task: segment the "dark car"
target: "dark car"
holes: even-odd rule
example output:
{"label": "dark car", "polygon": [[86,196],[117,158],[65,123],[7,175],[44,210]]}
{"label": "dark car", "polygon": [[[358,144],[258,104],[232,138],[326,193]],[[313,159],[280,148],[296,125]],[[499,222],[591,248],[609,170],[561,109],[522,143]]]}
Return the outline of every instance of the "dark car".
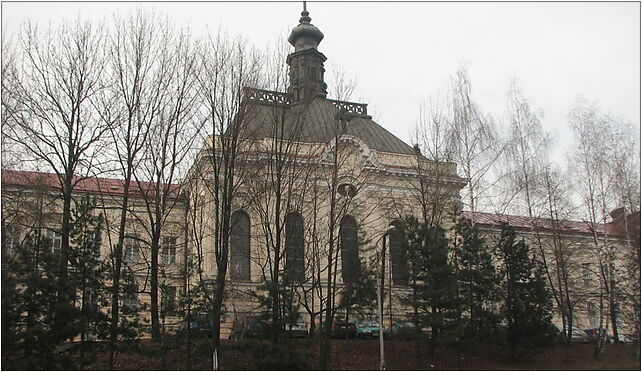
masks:
{"label": "dark car", "polygon": [[408,340],[415,339],[421,336],[422,332],[417,329],[413,323],[409,322],[402,322],[398,323],[396,322],[384,332],[384,336],[387,338],[393,339]]}
{"label": "dark car", "polygon": [[238,340],[241,339],[252,338],[265,339],[270,337],[270,324],[264,319],[260,317],[249,317],[234,323],[228,339]]}
{"label": "dark car", "polygon": [[[212,337],[212,322],[208,319],[206,315],[197,315],[192,317],[192,319],[189,323],[189,330],[190,336],[197,337]],[[176,334],[183,335],[186,333],[186,323],[184,322],[180,324],[180,325]]]}
{"label": "dark car", "polygon": [[[575,342],[584,343],[589,342],[589,339],[587,333],[577,327],[573,326],[572,331],[571,342]],[[564,337],[564,334],[567,332],[565,328],[561,325],[556,325],[558,332],[558,336],[561,341]]]}
{"label": "dark car", "polygon": [[[331,329],[331,333],[330,338],[339,338],[346,339],[344,338],[352,339],[356,338],[357,332],[355,324],[340,321],[336,321],[332,323]],[[319,328],[319,334],[323,334],[325,330],[325,322],[322,322]]]}
{"label": "dark car", "polygon": [[612,340],[611,336],[607,333],[606,332],[606,330],[602,328],[600,332],[600,328],[590,328],[588,329],[584,329],[584,331],[587,335],[588,337],[588,341],[591,342],[597,343],[598,339],[602,334],[606,334],[606,338],[605,342],[611,344]]}

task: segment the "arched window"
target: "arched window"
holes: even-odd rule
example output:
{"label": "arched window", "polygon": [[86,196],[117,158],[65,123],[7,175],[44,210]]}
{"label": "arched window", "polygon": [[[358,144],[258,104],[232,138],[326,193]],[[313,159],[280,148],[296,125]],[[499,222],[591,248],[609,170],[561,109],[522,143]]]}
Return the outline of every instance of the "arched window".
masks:
{"label": "arched window", "polygon": [[392,281],[394,285],[407,285],[409,277],[407,258],[407,243],[404,232],[405,230],[403,222],[397,220],[390,224],[396,228],[389,232],[389,242],[392,267]]}
{"label": "arched window", "polygon": [[304,237],[303,220],[300,214],[296,212],[293,212],[286,215],[285,222],[285,228],[286,236],[285,240],[286,260],[286,275],[292,280],[301,282],[305,280],[304,257]]}
{"label": "arched window", "polygon": [[357,224],[354,218],[350,216],[344,216],[340,222],[340,229],[339,233],[342,262],[342,275],[344,283],[353,283],[357,280],[360,270],[360,262],[358,250],[358,235]]}
{"label": "arched window", "polygon": [[235,211],[231,217],[230,252],[230,278],[233,280],[250,281],[250,221],[248,215],[242,211]]}

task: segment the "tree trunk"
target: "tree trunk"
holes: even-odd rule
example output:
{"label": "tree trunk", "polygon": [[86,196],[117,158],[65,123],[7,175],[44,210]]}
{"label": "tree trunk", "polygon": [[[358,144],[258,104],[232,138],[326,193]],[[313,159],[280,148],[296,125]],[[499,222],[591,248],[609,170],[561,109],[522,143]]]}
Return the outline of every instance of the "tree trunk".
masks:
{"label": "tree trunk", "polygon": [[[72,193],[72,174],[65,175],[63,190],[63,209],[61,235],[61,246],[60,250],[57,286],[58,286],[57,301],[57,306],[55,313],[54,332],[57,333],[66,328],[74,319],[70,319],[69,314],[65,314],[70,310],[73,294],[67,283],[68,271],[68,263],[70,252],[71,213]],[[60,334],[59,342],[64,338],[65,334]]]}
{"label": "tree trunk", "polygon": [[[158,263],[159,255],[159,242],[160,238],[159,234],[154,233],[151,244],[151,259],[150,298],[151,302],[150,306],[152,329],[152,340],[156,342],[160,341],[161,337],[160,333],[159,310],[159,303],[158,298],[159,286],[158,282],[159,262]],[[156,225],[161,225],[157,219]]]}
{"label": "tree trunk", "polygon": [[124,190],[120,220],[118,239],[114,252],[115,260],[114,274],[112,286],[111,311],[112,312],[110,328],[109,353],[108,365],[109,370],[113,370],[114,364],[114,357],[118,333],[119,311],[119,300],[120,282],[122,262],[122,256],[128,203],[129,195],[129,189],[131,177],[131,164],[128,164],[127,176],[124,183]]}
{"label": "tree trunk", "polygon": [[612,328],[614,340],[615,343],[619,342],[618,328],[617,323],[617,303],[615,302],[613,293],[611,293],[609,300],[610,317],[611,321]]}

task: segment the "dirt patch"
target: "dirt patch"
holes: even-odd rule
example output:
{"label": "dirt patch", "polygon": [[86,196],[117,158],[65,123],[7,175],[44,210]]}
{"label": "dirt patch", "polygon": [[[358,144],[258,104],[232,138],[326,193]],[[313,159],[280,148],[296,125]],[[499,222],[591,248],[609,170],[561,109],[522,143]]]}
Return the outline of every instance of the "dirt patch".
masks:
{"label": "dirt patch", "polygon": [[[636,345],[607,345],[601,361],[593,358],[593,345],[588,344],[558,345],[536,352],[523,352],[518,360],[510,360],[506,349],[493,345],[484,345],[464,352],[442,347],[431,351],[430,344],[410,341],[385,341],[387,370],[640,370],[640,361],[635,359]],[[145,340],[122,345],[116,357],[115,370],[184,370],[188,368],[186,348],[182,342],[160,344]],[[333,340],[331,352],[331,370],[379,370],[379,340]],[[258,356],[265,359],[265,352],[256,352],[260,349],[267,350],[271,347],[267,341],[247,340],[238,342],[223,340],[219,362],[219,370],[257,370]],[[307,369],[318,369],[319,340],[303,339],[285,345],[275,353],[296,353],[299,363],[295,365]],[[194,340],[192,347],[191,370],[212,370],[209,339]],[[108,349],[106,344],[97,343],[91,345],[86,352],[87,359],[85,370],[107,370]],[[79,349],[75,348],[67,355],[79,362]]]}

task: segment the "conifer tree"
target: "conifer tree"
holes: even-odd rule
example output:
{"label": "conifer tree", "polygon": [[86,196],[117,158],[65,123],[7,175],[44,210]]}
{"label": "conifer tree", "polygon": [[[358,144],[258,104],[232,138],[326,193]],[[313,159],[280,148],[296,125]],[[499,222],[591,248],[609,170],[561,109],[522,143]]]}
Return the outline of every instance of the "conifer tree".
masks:
{"label": "conifer tree", "polygon": [[[12,354],[20,357],[7,363],[13,368],[30,369],[74,368],[67,359],[54,357],[55,348],[67,340],[80,334],[83,342],[88,333],[99,334],[104,329],[106,317],[100,310],[99,299],[104,290],[104,278],[105,268],[99,261],[99,242],[95,240],[100,231],[102,217],[93,216],[96,202],[87,196],[76,203],[72,211],[68,275],[66,284],[74,294],[73,302],[75,306],[64,312],[66,316],[62,324],[54,324],[54,320],[59,321],[62,313],[58,311],[57,292],[61,290],[56,280],[57,276],[56,258],[59,253],[54,248],[51,240],[42,235],[42,230],[37,229],[27,234],[22,243],[17,245],[3,273],[3,301],[2,305],[3,327],[3,347],[14,350]],[[81,348],[81,369],[83,366],[84,348]]]}
{"label": "conifer tree", "polygon": [[455,248],[457,267],[458,290],[463,303],[463,307],[468,310],[465,322],[465,334],[467,338],[479,340],[486,340],[493,334],[498,322],[498,316],[488,304],[496,302],[499,286],[499,277],[496,273],[492,260],[492,255],[484,239],[480,235],[479,230],[466,219],[462,219],[456,226],[457,237]]}
{"label": "conifer tree", "polygon": [[503,301],[502,306],[502,312],[505,317],[507,325],[507,332],[506,337],[511,349],[511,356],[516,359],[519,348],[532,350],[533,347],[540,347],[549,344],[554,340],[555,334],[554,327],[551,323],[551,296],[546,286],[541,265],[532,256],[527,245],[524,240],[516,241],[516,235],[514,229],[506,224],[502,224],[502,231],[498,245],[498,252],[502,282]]}
{"label": "conifer tree", "polygon": [[[53,353],[56,346],[60,341],[53,329],[53,320],[56,298],[55,271],[56,273],[55,258],[48,243],[48,239],[35,232],[27,235],[23,241],[14,248],[13,256],[8,262],[3,278],[2,324],[3,368],[12,369],[53,369],[60,366],[54,364]],[[66,329],[73,328],[73,323],[67,323]],[[9,355],[15,356],[15,358],[5,358]]]}
{"label": "conifer tree", "polygon": [[356,275],[356,280],[344,284],[340,292],[340,299],[336,308],[345,310],[345,321],[349,323],[350,315],[353,311],[361,315],[367,312],[374,312],[377,295],[377,291],[374,271],[362,268]]}
{"label": "conifer tree", "polygon": [[101,239],[101,230],[103,222],[103,214],[93,215],[97,205],[96,198],[85,195],[76,204],[72,212],[74,224],[71,233],[72,248],[70,258],[72,265],[70,269],[70,279],[76,289],[78,308],[77,318],[81,341],[79,365],[82,370],[86,362],[85,357],[85,340],[93,338],[106,338],[108,330],[108,316],[102,309],[109,305],[106,298],[108,289],[105,285],[108,267],[103,262],[100,255]]}
{"label": "conifer tree", "polygon": [[411,261],[410,270],[413,296],[403,301],[417,309],[418,315],[422,327],[431,327],[433,341],[440,343],[450,343],[458,338],[459,330],[458,316],[461,304],[457,294],[456,277],[449,259],[448,243],[444,229],[439,226],[428,226],[413,217],[408,217],[405,222],[408,241],[409,257]]}

